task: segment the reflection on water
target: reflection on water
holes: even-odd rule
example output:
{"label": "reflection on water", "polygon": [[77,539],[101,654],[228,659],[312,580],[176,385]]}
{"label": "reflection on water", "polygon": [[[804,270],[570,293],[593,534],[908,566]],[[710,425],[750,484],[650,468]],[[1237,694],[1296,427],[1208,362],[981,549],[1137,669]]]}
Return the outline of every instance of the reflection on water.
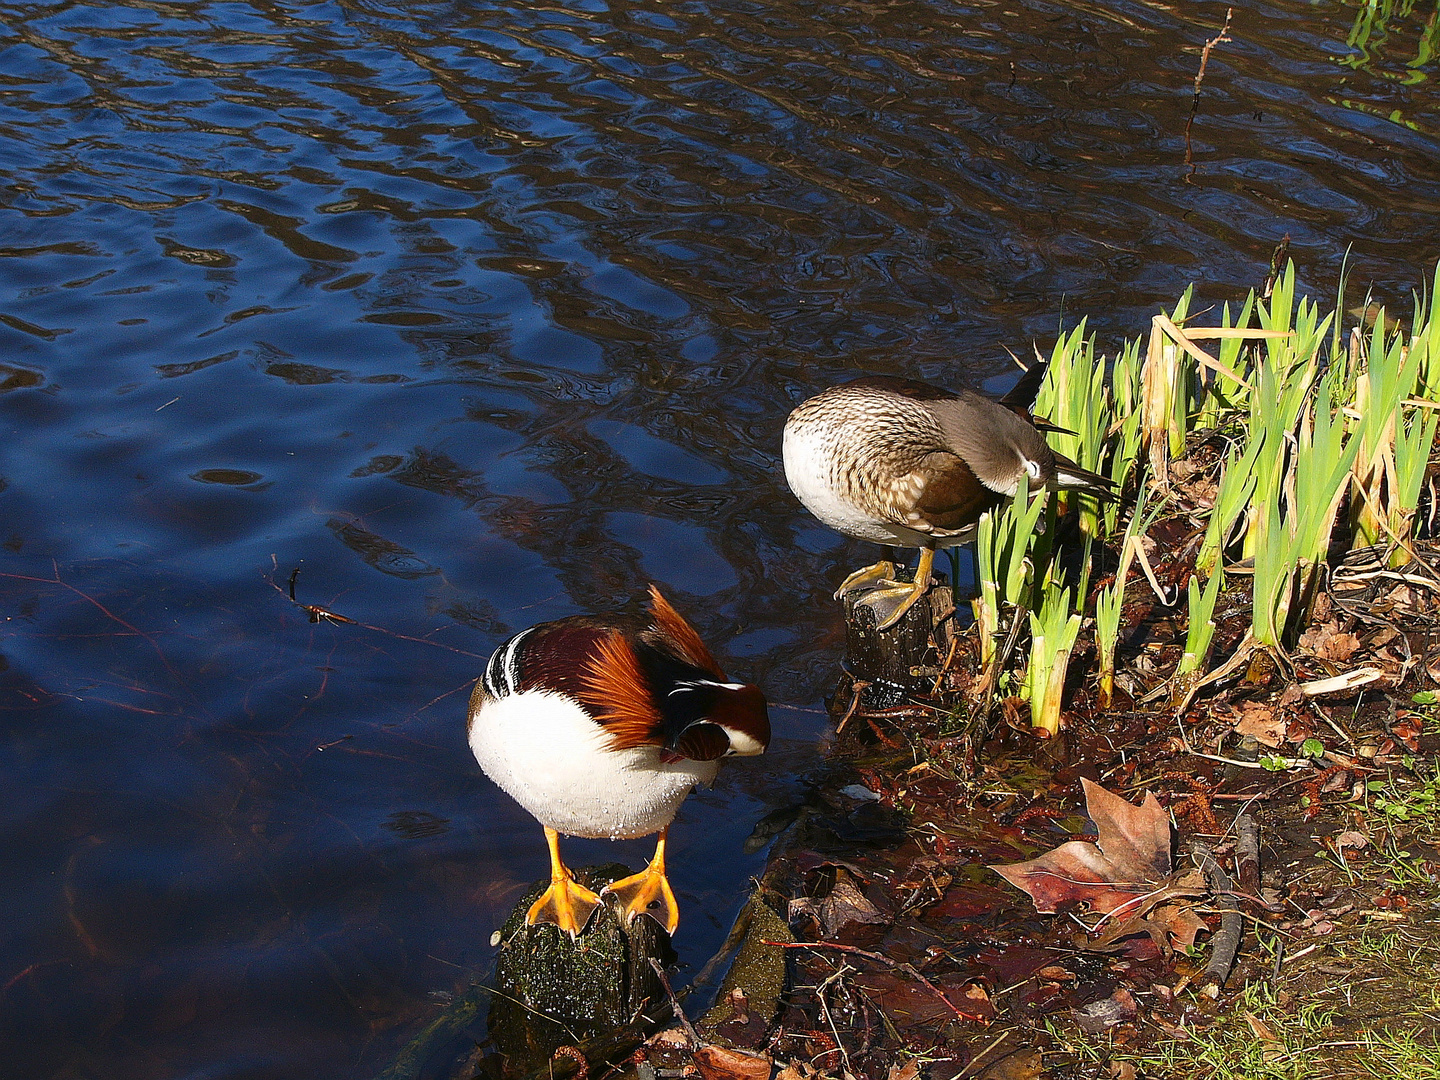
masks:
{"label": "reflection on water", "polygon": [[[1421,83],[1430,77],[1430,68],[1440,40],[1440,12],[1431,11],[1423,23],[1417,15],[1414,0],[1368,0],[1358,6],[1346,44],[1353,51],[1341,59],[1342,63],[1411,84]],[[1406,122],[1401,109],[1390,116],[1398,122]]]}
{"label": "reflection on water", "polygon": [[[493,955],[488,936],[546,860],[537,826],[482,779],[463,742],[464,701],[482,658],[507,634],[538,620],[638,603],[656,579],[735,671],[776,700],[777,747],[687,803],[671,836],[683,958],[693,971],[718,943],[762,854],[741,851],[755,821],[793,797],[816,758],[817,715],[839,646],[834,581],[866,555],[810,520],[784,491],[777,464],[778,431],[792,402],[860,370],[1002,386],[1003,356],[1082,314],[1111,343],[1194,280],[1206,302],[1241,296],[1286,234],[1309,289],[1329,294],[1348,246],[1354,279],[1394,304],[1440,253],[1440,162],[1428,23],[1398,3],[1358,39],[1356,5],[1282,0],[1237,4],[1229,42],[1210,55],[1186,170],[1184,132],[1199,49],[1223,22],[1226,4],[860,2],[823,4],[590,0],[545,4],[133,0],[128,3],[0,4],[0,341],[0,754],[3,899],[11,930],[0,942],[0,1035],[10,1076],[367,1077]],[[577,842],[575,861],[646,857],[646,847]],[[297,599],[353,621],[314,620],[286,594],[297,566]]]}

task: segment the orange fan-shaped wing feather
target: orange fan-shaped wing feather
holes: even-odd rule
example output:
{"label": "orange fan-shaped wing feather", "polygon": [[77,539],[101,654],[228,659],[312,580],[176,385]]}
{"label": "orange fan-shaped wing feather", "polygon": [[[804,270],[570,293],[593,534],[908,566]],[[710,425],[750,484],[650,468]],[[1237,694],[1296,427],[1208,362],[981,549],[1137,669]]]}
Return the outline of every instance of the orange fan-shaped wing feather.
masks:
{"label": "orange fan-shaped wing feather", "polygon": [[609,736],[611,750],[621,750],[643,745],[660,743],[663,720],[653,701],[637,655],[623,632],[613,631],[601,640],[582,670],[581,700],[596,710],[598,720]]}
{"label": "orange fan-shaped wing feather", "polygon": [[649,586],[650,598],[650,609],[656,626],[678,651],[682,658],[720,679],[726,679],[723,672],[697,633],[690,625],[669,603],[653,583]]}

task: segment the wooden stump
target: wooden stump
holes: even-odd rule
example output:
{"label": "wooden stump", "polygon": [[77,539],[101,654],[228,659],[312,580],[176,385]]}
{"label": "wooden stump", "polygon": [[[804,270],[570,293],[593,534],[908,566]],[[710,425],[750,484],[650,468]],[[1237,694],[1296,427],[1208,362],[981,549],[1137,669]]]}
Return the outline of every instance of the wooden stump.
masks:
{"label": "wooden stump", "polygon": [[877,630],[871,609],[856,605],[865,593],[849,594],[844,598],[846,627],[846,672],[860,688],[858,707],[869,711],[897,707],[911,694],[929,692],[948,653],[955,632],[954,607],[950,586],[941,582],[933,586],[890,630]]}
{"label": "wooden stump", "polygon": [[[628,1025],[648,1004],[664,1003],[664,992],[649,962],[652,957],[664,965],[674,961],[668,935],[654,919],[639,916],[626,927],[617,900],[607,897],[576,941],[552,924],[525,925],[525,914],[549,881],[538,883],[518,904],[503,927],[487,1029],[499,1055],[504,1056],[504,1075],[517,1076],[545,1067],[557,1048],[611,1033]],[[631,873],[625,866],[610,864],[574,871],[578,881],[595,891]]]}

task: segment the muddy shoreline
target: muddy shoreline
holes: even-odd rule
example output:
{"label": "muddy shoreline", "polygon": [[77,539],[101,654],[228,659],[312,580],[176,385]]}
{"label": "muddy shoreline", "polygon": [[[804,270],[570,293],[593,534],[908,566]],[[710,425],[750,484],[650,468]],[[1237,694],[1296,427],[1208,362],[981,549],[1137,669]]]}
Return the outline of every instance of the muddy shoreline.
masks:
{"label": "muddy shoreline", "polygon": [[[602,1042],[560,1052],[534,1075],[687,1076],[724,1080],[785,1075],[946,1080],[1189,1075],[1156,1063],[1201,1052],[1207,1034],[1240,1025],[1261,1054],[1289,1045],[1283,1018],[1315,1008],[1353,981],[1325,1022],[1329,1041],[1352,1044],[1329,1055],[1326,1076],[1365,1075],[1355,1036],[1391,1025],[1424,1035],[1440,1030],[1423,1007],[1440,957],[1440,852],[1426,822],[1375,811],[1380,785],[1414,780],[1418,763],[1440,753],[1440,725],[1427,722],[1429,674],[1386,634],[1350,635],[1336,608],[1322,604],[1288,675],[1262,659],[1231,684],[1180,714],[1122,698],[1100,710],[1079,678],[1063,732],[1041,739],[1005,700],[983,724],[964,707],[979,675],[964,639],[928,695],[910,693],[901,706],[866,707],[852,678],[843,675],[829,704],[838,733],[811,795],[774,840],[767,867],[731,936],[735,948],[698,981],[725,975],[693,1033],[663,1017]],[[1192,867],[1197,843],[1236,884],[1228,897],[1205,889],[1190,902],[1200,931],[1192,945],[1178,948],[1141,925],[1109,942],[1084,902],[1047,914],[990,867],[1021,862],[1094,832],[1082,796],[1082,780],[1094,781],[1135,804],[1153,791],[1165,813],[1176,875]],[[1409,620],[1406,644],[1428,643],[1436,631],[1429,593],[1380,580],[1369,599]],[[1311,697],[1296,689],[1306,675],[1321,675],[1349,648],[1344,662],[1386,666],[1388,677],[1354,691]],[[1164,611],[1141,599],[1129,613],[1138,629],[1124,668],[1137,680],[1168,629]],[[1203,978],[1225,919],[1240,916],[1238,956],[1220,984]],[[1294,754],[1319,737],[1326,749],[1302,770],[1266,768],[1266,755]],[[1233,826],[1242,813],[1255,825],[1259,865],[1244,866]],[[1409,934],[1411,963],[1385,960],[1375,938]],[[452,1075],[500,1075],[496,1058],[480,1056]],[[947,645],[916,666],[944,665]],[[703,1046],[735,1051],[719,1063]]]}
{"label": "muddy shoreline", "polygon": [[[1386,634],[1354,635],[1321,604],[1289,677],[1261,659],[1231,685],[1177,716],[1127,700],[1100,711],[1083,683],[1075,688],[1066,728],[1057,739],[1038,739],[1006,701],[983,728],[960,707],[977,676],[962,646],[936,695],[896,708],[858,708],[843,681],[830,705],[840,732],[814,797],[777,843],[755,896],[792,932],[787,993],[769,1002],[733,973],[701,1029],[708,1039],[769,1056],[780,1069],[890,1078],[916,1061],[929,1078],[1168,1075],[1156,1061],[1200,1048],[1196,1034],[1251,1015],[1250,1042],[1264,1050],[1285,1044],[1283,1020],[1258,1018],[1261,999],[1276,1018],[1299,1013],[1344,990],[1325,1025],[1330,1041],[1353,1044],[1332,1054],[1327,1075],[1365,1075],[1354,1035],[1391,1026],[1434,1036],[1440,1025],[1416,1004],[1429,999],[1440,910],[1440,852],[1425,820],[1401,818],[1384,794],[1426,775],[1422,763],[1440,752],[1440,731],[1425,710],[1430,676]],[[1168,846],[1177,876],[1211,854],[1234,894],[1202,890],[1189,907],[1200,925],[1195,943],[1178,948],[1138,925],[1111,942],[1081,901],[1047,915],[990,867],[1034,858],[1069,841],[1094,836],[1080,789],[1084,778],[1136,802],[1152,791],[1175,826]],[[1346,650],[1345,664],[1378,664],[1389,676],[1357,691],[1310,697],[1297,690],[1306,675],[1322,676]],[[1370,605],[1391,603],[1411,620],[1406,645],[1431,642],[1433,608],[1422,590],[1375,586]],[[1430,963],[1391,963],[1362,947],[1380,935],[1410,934],[1412,955],[1431,956]],[[1204,977],[1226,920],[1238,927],[1238,955],[1219,983]],[[1266,758],[1299,754],[1317,739],[1324,747],[1304,769],[1279,770]],[[1236,820],[1250,822],[1257,856],[1237,851]],[[1135,625],[1165,631],[1148,604],[1132,613]],[[1131,651],[1132,662],[1164,648],[1143,640]]]}

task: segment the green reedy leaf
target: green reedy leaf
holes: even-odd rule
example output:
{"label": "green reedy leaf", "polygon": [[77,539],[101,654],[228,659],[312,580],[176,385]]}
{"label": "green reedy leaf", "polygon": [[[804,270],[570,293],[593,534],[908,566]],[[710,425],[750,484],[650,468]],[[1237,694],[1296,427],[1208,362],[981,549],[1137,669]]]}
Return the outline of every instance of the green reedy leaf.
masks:
{"label": "green reedy leaf", "polygon": [[1198,574],[1192,575],[1188,584],[1188,623],[1185,649],[1177,669],[1177,675],[1188,674],[1197,670],[1205,663],[1212,645],[1215,628],[1213,617],[1223,577],[1222,573],[1213,573],[1202,591]]}
{"label": "green reedy leaf", "polygon": [[1051,589],[1042,595],[1039,609],[1030,611],[1030,622],[1032,642],[1025,678],[1025,686],[1031,703],[1032,725],[1054,733],[1059,730],[1061,701],[1069,658],[1080,629],[1081,617],[1071,611],[1072,590],[1066,588],[1058,591]]}

